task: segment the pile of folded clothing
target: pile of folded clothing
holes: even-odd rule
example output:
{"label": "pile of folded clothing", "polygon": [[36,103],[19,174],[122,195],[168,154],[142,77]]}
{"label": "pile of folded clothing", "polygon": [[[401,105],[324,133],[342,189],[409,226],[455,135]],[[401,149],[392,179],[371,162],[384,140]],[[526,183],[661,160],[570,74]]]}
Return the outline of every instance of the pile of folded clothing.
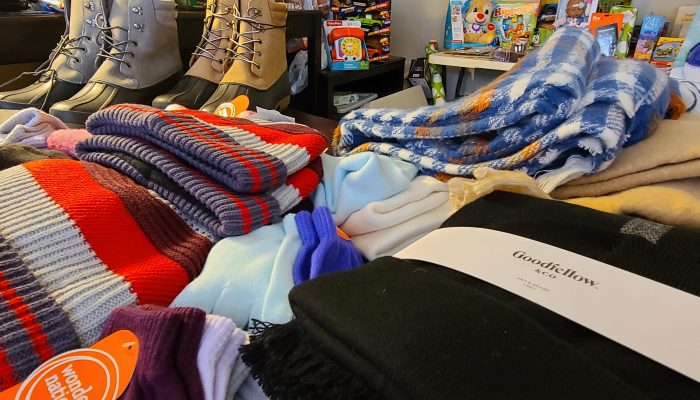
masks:
{"label": "pile of folded clothing", "polygon": [[106,108],[90,116],[85,126],[93,136],[78,143],[76,150],[79,159],[98,163],[118,170],[142,185],[156,192],[189,218],[205,227],[218,238],[244,234],[262,226],[280,221],[283,214],[312,193],[321,178],[320,161],[314,162],[327,146],[324,137],[313,129],[295,123],[273,123],[264,125],[245,119],[227,118],[192,110],[165,111],[141,105],[121,104]]}
{"label": "pile of folded clothing", "polygon": [[[421,399],[506,398],[552,398],[587,399],[603,397],[633,399],[687,399],[700,397],[700,384],[562,316],[517,295],[469,275],[431,263],[385,257],[354,270],[312,280],[294,288],[289,296],[295,319],[288,324],[272,326],[251,339],[251,344],[242,348],[243,358],[270,398],[348,399],[353,398]],[[700,295],[698,232],[667,226],[645,220],[609,214],[561,202],[497,191],[460,209],[442,227],[478,227],[521,236],[567,250],[656,281],[694,295]],[[485,263],[489,260],[473,259],[473,263]]]}
{"label": "pile of folded clothing", "polygon": [[619,153],[623,146],[635,143],[643,138],[652,122],[665,116],[676,118],[686,110],[677,84],[651,65],[630,60],[617,60],[601,57],[600,47],[591,34],[574,28],[561,28],[542,47],[525,58],[510,71],[476,93],[460,101],[412,110],[369,109],[352,111],[341,120],[333,141],[334,148],[339,155],[370,151],[393,156],[415,164],[425,173],[446,179],[452,176],[471,177],[478,167],[524,171],[537,178],[543,190],[547,192],[572,179],[604,169]]}

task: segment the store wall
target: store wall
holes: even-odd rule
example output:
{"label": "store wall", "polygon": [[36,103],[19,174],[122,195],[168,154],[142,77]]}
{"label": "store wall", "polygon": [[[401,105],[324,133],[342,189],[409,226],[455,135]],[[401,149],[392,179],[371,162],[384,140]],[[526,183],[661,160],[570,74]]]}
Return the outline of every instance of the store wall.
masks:
{"label": "store wall", "polygon": [[[407,58],[407,69],[411,59],[423,56],[425,44],[433,38],[442,44],[444,32],[444,23],[447,4],[447,0],[392,0],[392,54]],[[633,0],[633,4],[640,8],[640,13],[644,15],[652,12],[668,17],[673,23],[679,6],[684,5],[700,5],[700,0]]]}

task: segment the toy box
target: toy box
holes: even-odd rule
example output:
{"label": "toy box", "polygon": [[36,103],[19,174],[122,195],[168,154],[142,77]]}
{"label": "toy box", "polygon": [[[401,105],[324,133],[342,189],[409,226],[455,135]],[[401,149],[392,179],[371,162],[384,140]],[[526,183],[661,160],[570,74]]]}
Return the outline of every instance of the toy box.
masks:
{"label": "toy box", "polygon": [[333,0],[333,5],[331,9],[336,20],[358,21],[366,34],[365,40],[370,62],[379,61],[389,60],[390,54],[391,14],[390,9],[391,1],[366,0],[362,1],[338,0]]}
{"label": "toy box", "polygon": [[499,45],[508,48],[512,48],[515,43],[526,43],[526,45],[531,45],[537,23],[537,18],[539,11],[539,1],[522,1],[500,0],[497,3],[494,15],[494,22],[496,26],[497,34],[497,41]]}
{"label": "toy box", "polygon": [[660,68],[668,68],[672,66],[676,59],[684,42],[684,38],[666,37],[661,37],[658,41],[650,62]]}
{"label": "toy box", "polygon": [[592,14],[597,11],[598,0],[559,0],[557,19],[555,24],[557,27],[562,26],[575,26],[585,28],[589,25]]}
{"label": "toy box", "polygon": [[675,21],[671,35],[673,37],[679,37],[684,38],[687,34],[690,26],[695,16],[696,11],[698,7],[696,6],[684,6],[680,7]]}
{"label": "toy box", "polygon": [[618,40],[617,48],[614,55],[618,58],[626,58],[629,54],[630,44],[637,18],[638,10],[636,7],[626,6],[614,6],[610,8],[610,13],[623,15],[623,25]]}
{"label": "toy box", "polygon": [[700,83],[700,6],[698,6],[695,16],[689,27],[682,47],[673,65],[671,73],[671,77],[678,79]]}
{"label": "toy box", "polygon": [[664,16],[648,15],[644,17],[641,28],[638,42],[635,50],[634,57],[638,59],[646,60],[650,60],[656,43],[664,28],[665,22]]}
{"label": "toy box", "polygon": [[444,44],[444,48],[448,50],[470,46],[475,47],[492,45],[496,36],[496,27],[492,20],[496,5],[494,1],[490,0],[450,0],[448,4],[448,9],[446,18]]}
{"label": "toy box", "polygon": [[333,71],[356,70],[364,70],[369,69],[369,63],[366,45],[364,40],[365,36],[365,32],[361,29],[359,21],[349,21],[329,20],[324,22],[324,40],[326,43],[329,69]]}

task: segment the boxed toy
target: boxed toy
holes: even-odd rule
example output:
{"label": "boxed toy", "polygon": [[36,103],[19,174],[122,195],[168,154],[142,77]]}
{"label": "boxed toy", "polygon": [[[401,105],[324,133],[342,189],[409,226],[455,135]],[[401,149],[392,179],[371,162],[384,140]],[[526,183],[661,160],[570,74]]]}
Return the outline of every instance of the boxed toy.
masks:
{"label": "boxed toy", "polygon": [[597,11],[598,0],[560,0],[558,9],[557,20],[555,24],[557,27],[562,26],[575,26],[585,28],[589,25],[592,14]]}
{"label": "boxed toy", "polygon": [[660,68],[667,68],[672,66],[680,52],[684,40],[683,38],[667,37],[661,37],[658,41],[650,62]]}
{"label": "boxed toy", "polygon": [[684,42],[674,63],[671,73],[671,77],[682,80],[686,80],[698,83],[700,83],[700,11],[700,6],[698,6],[695,16],[688,29]]}
{"label": "boxed toy", "polygon": [[626,6],[612,6],[610,12],[614,14],[623,14],[623,25],[618,40],[617,48],[614,55],[619,58],[626,58],[629,54],[630,44],[637,18],[638,10],[636,7]]}
{"label": "boxed toy", "polygon": [[507,48],[512,48],[514,44],[519,43],[531,44],[537,23],[537,18],[539,11],[539,1],[525,1],[499,0],[496,5],[496,9],[494,15],[494,22],[496,26],[498,44]]}
{"label": "boxed toy", "polygon": [[491,0],[450,0],[448,4],[448,9],[446,18],[444,44],[444,48],[448,50],[470,46],[487,46],[492,45],[496,36],[496,25],[491,21],[496,7],[495,2]]}
{"label": "boxed toy", "polygon": [[326,43],[329,69],[332,71],[355,70],[364,70],[369,69],[369,63],[365,40],[365,32],[360,27],[360,21],[349,21],[329,20],[324,22],[324,40]]}
{"label": "boxed toy", "polygon": [[661,35],[665,24],[665,19],[663,16],[651,15],[646,15],[643,20],[637,44],[634,55],[635,58],[645,60],[650,60],[656,43],[658,39]]}
{"label": "boxed toy", "polygon": [[361,27],[365,32],[366,36],[365,40],[370,62],[388,60],[390,56],[390,42],[391,24],[390,1],[364,0],[366,1],[334,0],[332,9],[335,20],[359,21]]}
{"label": "boxed toy", "polygon": [[696,6],[684,6],[680,7],[675,21],[671,35],[673,37],[685,37],[692,22],[695,16],[696,11],[698,7]]}

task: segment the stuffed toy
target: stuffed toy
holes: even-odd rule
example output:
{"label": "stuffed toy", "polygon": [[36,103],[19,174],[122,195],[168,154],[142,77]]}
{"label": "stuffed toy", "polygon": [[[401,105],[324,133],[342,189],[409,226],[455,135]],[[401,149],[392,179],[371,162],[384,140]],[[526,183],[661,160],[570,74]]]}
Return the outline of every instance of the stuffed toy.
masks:
{"label": "stuffed toy", "polygon": [[492,16],[495,10],[495,3],[491,0],[472,0],[465,3],[464,25],[465,37],[465,42],[469,43],[484,44],[491,44],[496,36],[496,26],[491,22]]}

